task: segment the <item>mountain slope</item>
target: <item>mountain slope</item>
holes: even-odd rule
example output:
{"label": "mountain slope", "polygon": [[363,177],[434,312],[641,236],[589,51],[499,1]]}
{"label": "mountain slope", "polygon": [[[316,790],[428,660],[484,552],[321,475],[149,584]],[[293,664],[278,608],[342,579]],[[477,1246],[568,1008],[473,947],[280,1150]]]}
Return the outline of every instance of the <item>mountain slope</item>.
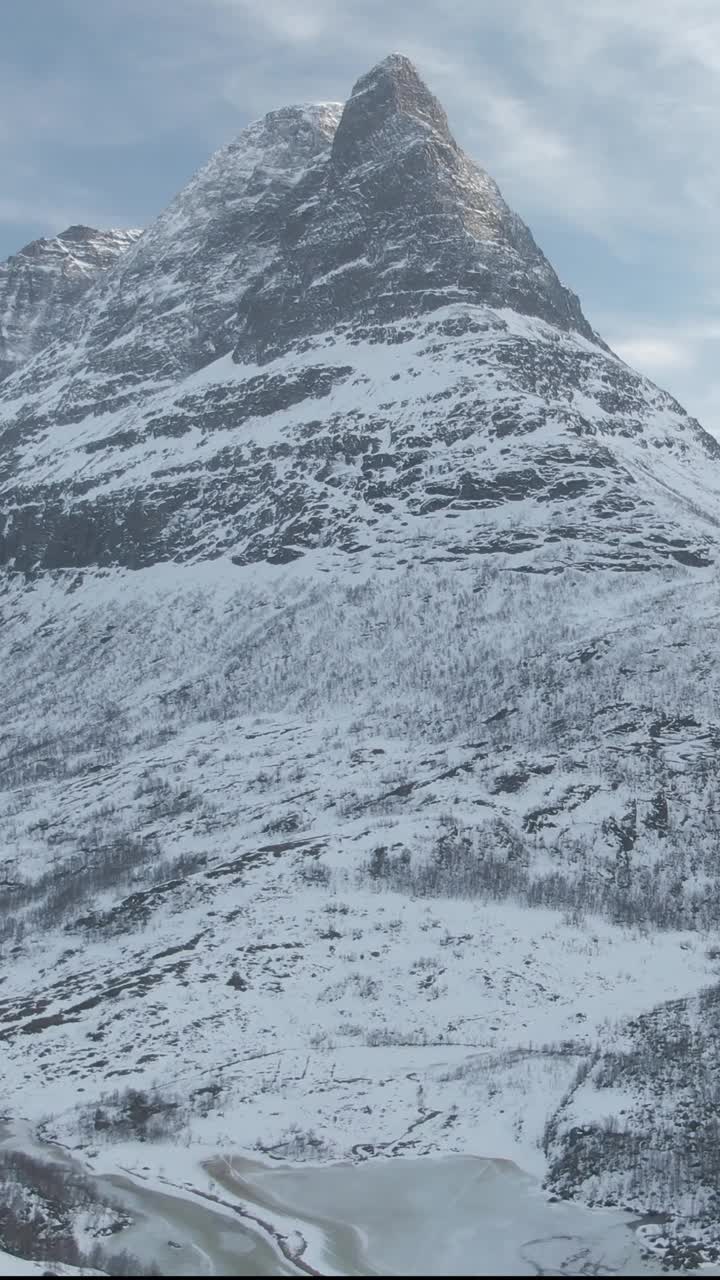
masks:
{"label": "mountain slope", "polygon": [[406,60],[394,55],[359,82],[346,107],[292,108],[272,113],[219,153],[86,298],[80,335],[54,346],[7,385],[0,400],[3,496],[8,512],[0,558],[20,570],[118,563],[130,567],[223,554],[240,560],[291,558],[313,547],[412,542],[450,556],[504,552],[523,568],[556,568],[569,561],[644,568],[673,558],[700,565],[710,563],[717,534],[717,445],[671,398],[634,373],[605,348],[491,180],[458,150],[442,111]]}
{"label": "mountain slope", "polygon": [[0,381],[58,336],[65,334],[72,312],[100,272],[107,270],[140,236],[140,230],[112,230],[102,231],[75,224],[53,238],[33,241],[0,265]]}
{"label": "mountain slope", "polygon": [[[407,60],[395,54],[359,80],[348,103],[274,111],[214,157],[150,228],[87,292],[68,341],[55,340],[0,387],[2,659],[6,680],[0,803],[9,969],[0,993],[0,1035],[13,1069],[7,1104],[34,1116],[51,1110],[66,1142],[157,1137],[171,1112],[199,1151],[216,1150],[230,1131],[240,1147],[314,1159],[463,1150],[510,1156],[580,1195],[617,1197],[619,1185],[641,1186],[632,1203],[692,1220],[685,1165],[674,1185],[672,1110],[652,1175],[616,1176],[613,1144],[590,1145],[597,1181],[566,1165],[578,1135],[571,1100],[602,1055],[625,1053],[648,1011],[668,1000],[691,1002],[716,975],[718,810],[713,781],[720,741],[716,572],[720,478],[719,446],[672,398],[622,363],[596,335],[492,180],[457,148],[441,109]],[[628,1116],[658,1087],[644,1073],[623,1081]],[[134,1123],[124,1085],[147,1092],[140,1129]],[[619,1096],[595,1090],[592,1124]]]}

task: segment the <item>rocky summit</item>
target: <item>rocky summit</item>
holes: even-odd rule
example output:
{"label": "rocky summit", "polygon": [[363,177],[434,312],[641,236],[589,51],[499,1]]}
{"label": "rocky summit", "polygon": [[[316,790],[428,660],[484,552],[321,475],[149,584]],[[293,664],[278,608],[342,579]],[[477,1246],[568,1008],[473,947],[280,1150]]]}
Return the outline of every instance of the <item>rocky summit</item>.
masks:
{"label": "rocky summit", "polygon": [[237,562],[290,560],[318,547],[347,551],[385,541],[421,557],[511,556],[513,569],[552,571],[568,563],[638,569],[671,560],[709,565],[716,534],[716,443],[671,398],[628,369],[599,339],[495,184],[456,145],[442,109],[405,58],[394,55],[359,80],[347,104],[276,110],[218,153],[85,298],[81,313],[0,391],[1,471],[6,520],[0,539],[0,559],[14,569],[143,566],[224,556]]}
{"label": "rocky summit", "polygon": [[719,1227],[716,1052],[720,708],[716,639],[720,618],[720,445],[667,394],[627,366],[598,335],[493,181],[456,143],[444,111],[407,58],[394,53],[359,79],[347,102],[276,109],[216,153],[142,235],[73,229],[27,248],[1,268],[0,595],[4,708],[0,754],[0,870],[5,898],[0,1028],[6,1065],[5,1106],[81,1152],[117,1151],[124,1168],[166,1169],[168,1141],[206,1158],[221,1148],[312,1162],[455,1152],[512,1158],[558,1195],[663,1217],[645,1244],[681,1268],[712,1257]]}
{"label": "rocky summit", "polygon": [[140,230],[115,230],[101,231],[81,225],[73,225],[55,237],[35,240],[0,265],[0,381],[56,338],[65,336],[67,323],[72,320],[74,309],[101,271],[107,270],[140,236]]}

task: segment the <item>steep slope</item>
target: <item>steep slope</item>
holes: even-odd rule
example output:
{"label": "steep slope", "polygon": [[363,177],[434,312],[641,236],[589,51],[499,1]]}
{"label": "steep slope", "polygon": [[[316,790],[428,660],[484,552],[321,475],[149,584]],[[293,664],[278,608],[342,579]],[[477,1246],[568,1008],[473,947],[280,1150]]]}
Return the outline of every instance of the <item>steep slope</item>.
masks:
{"label": "steep slope", "polygon": [[0,559],[21,570],[117,563],[131,567],[224,554],[240,561],[292,558],[315,546],[351,548],[381,540],[459,557],[497,551],[516,557],[516,568],[556,568],[570,562],[644,568],[672,559],[709,564],[717,534],[717,445],[671,398],[628,369],[595,335],[518,218],[505,205],[494,183],[457,148],[443,112],[406,59],[394,55],[360,81],[346,107],[292,108],[272,113],[215,156],[85,301],[82,332],[55,346],[6,385],[0,404],[3,497],[7,514]]}
{"label": "steep slope", "polygon": [[[12,1072],[7,1105],[33,1117],[51,1110],[64,1141],[140,1138],[145,1166],[164,1123],[207,1153],[233,1135],[239,1147],[308,1159],[455,1150],[514,1157],[543,1173],[543,1141],[556,1186],[594,1196],[583,1169],[563,1173],[577,1126],[570,1102],[601,1054],[631,1043],[641,1017],[665,1000],[690,1001],[717,975],[718,809],[713,781],[720,744],[720,681],[716,659],[719,445],[673,400],[608,350],[490,179],[456,147],[443,112],[406,59],[394,54],[358,82],[348,103],[274,111],[217,154],[130,250],[91,287],[68,341],[56,340],[0,387],[2,659],[5,682],[0,811],[9,967],[0,995],[0,1033]],[[692,1218],[685,1165],[678,1194],[666,1169],[644,1207]],[[626,1087],[628,1114],[657,1088],[639,1075]],[[624,1183],[606,1165],[608,1197]],[[117,1084],[146,1091],[140,1105]],[[591,1150],[611,1163],[614,1147]]]}
{"label": "steep slope", "polygon": [[65,335],[72,311],[100,273],[107,270],[140,236],[141,230],[99,230],[75,224],[53,238],[33,241],[0,265],[0,381],[55,338]]}
{"label": "steep slope", "polygon": [[272,229],[282,215],[278,212],[303,178],[314,172],[328,152],[341,110],[337,103],[275,110],[245,130],[238,139],[218,151],[143,235],[139,243],[97,287],[86,301],[79,330],[9,390],[10,402],[24,386],[35,394],[40,386],[48,388],[42,404],[62,414],[64,421],[80,421],[90,409],[140,402],[150,391],[171,384],[233,346],[233,318],[244,293],[273,255]]}
{"label": "steep slope", "polygon": [[343,323],[384,322],[437,309],[455,301],[507,306],[592,337],[576,297],[563,288],[522,222],[507,207],[494,182],[463,154],[450,134],[446,115],[407,59],[394,54],[358,81],[340,119],[326,166],[308,177],[282,212],[284,224],[279,230],[280,251],[244,298],[236,357],[266,359],[307,334]]}

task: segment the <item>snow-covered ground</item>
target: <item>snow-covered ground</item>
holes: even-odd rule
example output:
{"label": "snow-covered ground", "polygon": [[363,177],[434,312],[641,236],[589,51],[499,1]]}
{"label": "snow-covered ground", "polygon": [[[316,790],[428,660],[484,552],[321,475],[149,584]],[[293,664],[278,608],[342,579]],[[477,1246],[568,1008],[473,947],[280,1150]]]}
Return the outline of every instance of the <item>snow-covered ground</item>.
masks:
{"label": "snow-covered ground", "polygon": [[[712,683],[687,704],[699,667],[715,678],[690,630],[716,617],[715,589],[683,574],[649,582],[643,595],[578,577],[573,585],[477,575],[475,593],[432,567],[374,579],[358,556],[348,581],[302,562],[270,573],[217,564],[66,581],[43,579],[7,601],[5,636],[15,749],[6,759],[0,824],[6,849],[5,875],[16,887],[17,923],[6,933],[0,1014],[6,1064],[5,1104],[95,1166],[174,1180],[178,1157],[251,1154],[309,1163],[450,1154],[508,1158],[538,1178],[546,1174],[545,1129],[594,1051],[627,1044],[626,1022],[665,1001],[693,996],[718,976],[716,936],[709,926],[667,928],[650,916],[625,923],[590,909],[625,874],[668,902],[668,876],[696,868],[670,900],[691,921],[692,895],[712,857],[703,779],[714,748]],[[684,667],[657,697],[657,663],[683,645]],[[633,700],[612,698],[614,672],[633,664]],[[614,1114],[623,1101],[610,1089],[593,1104]],[[147,1095],[148,1114],[133,1112],[127,1089]],[[32,631],[42,649],[14,642]],[[566,716],[561,748],[551,727]],[[366,658],[354,665],[361,635]],[[683,602],[693,592],[692,623]]]}
{"label": "snow-covered ground", "polygon": [[8,1276],[53,1275],[65,1276],[90,1275],[102,1276],[107,1273],[93,1269],[78,1268],[70,1265],[49,1261],[34,1262],[8,1253],[0,1249],[0,1275]]}
{"label": "snow-covered ground", "polygon": [[385,1170],[387,1157],[504,1157],[565,1194],[672,1215],[716,1233],[719,1204],[714,1136],[713,1009],[720,965],[718,592],[720,448],[674,401],[607,350],[491,181],[455,147],[444,114],[406,59],[392,56],[361,81],[347,106],[275,111],[218,154],[88,294],[82,313],[0,390],[3,723],[0,727],[0,1036],[7,1071],[3,1106],[95,1168],[164,1186],[197,1178],[199,1160],[262,1158],[313,1166],[341,1162]]}

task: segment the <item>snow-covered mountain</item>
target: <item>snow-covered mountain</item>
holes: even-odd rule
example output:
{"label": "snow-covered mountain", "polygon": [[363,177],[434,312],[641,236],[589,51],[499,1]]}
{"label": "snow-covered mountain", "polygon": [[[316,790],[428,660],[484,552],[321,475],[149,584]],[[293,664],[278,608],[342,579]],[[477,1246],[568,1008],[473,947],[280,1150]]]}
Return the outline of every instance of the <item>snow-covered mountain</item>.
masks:
{"label": "snow-covered mountain", "polygon": [[58,336],[65,334],[65,327],[79,301],[100,273],[106,270],[139,238],[140,230],[99,230],[81,225],[73,225],[57,236],[33,241],[0,265],[0,379],[5,377]]}
{"label": "snow-covered mountain", "polygon": [[[564,1193],[669,1214],[676,1252],[689,1222],[710,1240],[720,1218],[711,1145],[686,1141],[697,1108],[715,1105],[713,1060],[702,1021],[717,970],[718,812],[713,780],[720,740],[720,679],[717,674],[720,447],[672,398],[624,364],[595,333],[493,181],[457,147],[441,108],[407,59],[395,54],[361,78],[347,103],[273,111],[213,157],[148,230],[97,278],[53,340],[0,386],[2,636],[5,691],[0,813],[7,909],[0,1028],[10,1068],[6,1104],[27,1116],[53,1112],[52,1130],[90,1146],[182,1130],[199,1152],[225,1144],[302,1159],[455,1151],[512,1157]],[[673,1070],[657,1071],[653,1036],[665,1061],[674,1019],[679,1027]]]}
{"label": "snow-covered mountain", "polygon": [[405,58],[393,56],[360,80],[346,107],[291,108],[274,112],[219,152],[85,299],[75,327],[5,385],[1,400],[6,525],[0,543],[1,559],[19,569],[151,564],[224,555],[241,562],[290,559],[314,547],[353,548],[383,542],[463,559],[495,552],[513,557],[514,568],[560,568],[567,561],[637,567],[677,560],[709,564],[716,532],[716,444],[671,398],[622,364],[595,335],[516,215],[507,208],[494,183],[460,151],[449,132],[444,113]]}

